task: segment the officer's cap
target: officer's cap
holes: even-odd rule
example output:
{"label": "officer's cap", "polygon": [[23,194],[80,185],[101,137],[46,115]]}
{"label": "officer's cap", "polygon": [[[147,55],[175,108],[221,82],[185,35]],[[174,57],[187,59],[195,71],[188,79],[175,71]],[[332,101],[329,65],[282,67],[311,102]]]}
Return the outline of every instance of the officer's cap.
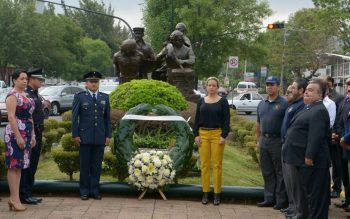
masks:
{"label": "officer's cap", "polygon": [[142,27],[134,27],[133,30],[134,32],[143,33],[144,33],[144,30],[146,30]]}
{"label": "officer's cap", "polygon": [[42,74],[43,74],[42,68],[30,68],[29,70],[28,68],[27,74],[29,78],[38,78],[40,80],[45,80],[45,79]]}
{"label": "officer's cap", "polygon": [[91,80],[98,80],[102,79],[102,74],[96,71],[91,71],[87,73],[84,75],[84,78],[86,81]]}
{"label": "officer's cap", "polygon": [[273,76],[269,76],[266,80],[266,85],[268,83],[272,84],[276,84],[279,85],[280,83],[279,79],[277,78],[279,77]]}

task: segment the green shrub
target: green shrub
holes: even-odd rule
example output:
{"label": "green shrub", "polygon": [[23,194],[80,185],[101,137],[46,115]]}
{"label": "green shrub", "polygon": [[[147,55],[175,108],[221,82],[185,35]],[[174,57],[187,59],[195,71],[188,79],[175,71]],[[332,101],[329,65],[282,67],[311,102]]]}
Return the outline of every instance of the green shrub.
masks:
{"label": "green shrub", "polygon": [[70,133],[66,133],[68,134],[64,134],[61,139],[60,144],[64,150],[65,151],[77,151],[79,150],[75,143],[74,139],[72,138],[72,134]]}
{"label": "green shrub", "polygon": [[73,173],[78,172],[80,168],[79,167],[79,152],[77,151],[64,151],[62,147],[58,147],[53,150],[52,150],[51,154],[58,167],[61,172],[66,174],[68,175],[70,180],[73,180]]}
{"label": "green shrub", "polygon": [[72,111],[70,110],[65,112],[60,116],[62,117],[62,121],[71,121],[72,119]]}
{"label": "green shrub", "polygon": [[4,178],[6,175],[5,159],[5,155],[4,153],[0,153],[0,178]]}
{"label": "green shrub", "polygon": [[169,147],[172,143],[172,142],[176,140],[176,138],[175,136],[167,135],[166,133],[162,134],[158,134],[154,135],[150,134],[143,135],[139,135],[135,133],[134,134],[134,139],[133,137],[134,145],[138,148],[154,148],[165,149]]}
{"label": "green shrub", "polygon": [[247,130],[252,131],[250,130],[255,130],[255,127],[256,123],[251,121],[247,121],[244,125],[244,126],[246,129]]}
{"label": "green shrub", "polygon": [[58,129],[54,129],[57,131],[58,135],[58,139],[60,139],[63,135],[67,133],[67,130],[64,128],[56,128]]}
{"label": "green shrub", "polygon": [[50,152],[52,147],[52,144],[58,142],[58,136],[59,138],[57,130],[53,129],[47,132],[46,131],[43,133],[43,137],[47,138],[46,139],[46,143],[44,144],[46,145],[42,144],[42,150],[41,152],[45,154],[46,152]]}
{"label": "green shrub", "polygon": [[256,142],[248,142],[246,145],[247,149],[248,147],[248,152],[254,161],[258,164],[259,164],[259,154]]}
{"label": "green shrub", "polygon": [[3,140],[1,138],[0,140],[0,154],[5,151],[5,144]]}
{"label": "green shrub", "polygon": [[165,82],[154,80],[133,80],[117,87],[110,95],[110,101],[112,109],[118,109],[126,111],[133,107],[137,106],[139,104],[144,103],[153,105],[162,104],[170,107],[176,110],[183,110],[188,107],[187,103],[181,93],[176,88],[176,87]]}
{"label": "green shrub", "polygon": [[70,121],[61,121],[58,123],[58,127],[60,128],[64,128],[66,131],[66,133],[72,132],[71,131],[72,126],[71,128],[72,125],[72,122]]}
{"label": "green shrub", "polygon": [[250,134],[251,132],[247,130],[243,129],[238,129],[237,134],[237,141],[242,145],[240,146],[245,146],[243,145],[244,143],[244,137]]}
{"label": "green shrub", "polygon": [[113,177],[117,177],[118,172],[117,159],[115,155],[111,152],[107,152],[104,154],[104,158],[102,164],[102,173],[106,175],[109,175]]}
{"label": "green shrub", "polygon": [[246,135],[244,138],[244,143],[246,146],[248,142],[256,142],[257,140],[255,135]]}
{"label": "green shrub", "polygon": [[47,132],[51,130],[52,129],[57,129],[58,127],[58,121],[54,119],[48,119],[44,120],[44,128],[45,128],[44,132]]}

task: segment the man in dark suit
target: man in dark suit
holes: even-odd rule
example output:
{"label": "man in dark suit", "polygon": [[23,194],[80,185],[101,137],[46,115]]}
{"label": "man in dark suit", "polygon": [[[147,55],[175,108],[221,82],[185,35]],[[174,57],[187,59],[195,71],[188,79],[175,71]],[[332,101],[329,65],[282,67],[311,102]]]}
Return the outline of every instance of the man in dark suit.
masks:
{"label": "man in dark suit", "polygon": [[26,91],[29,97],[33,99],[35,103],[35,107],[34,111],[32,115],[33,119],[36,143],[35,147],[33,147],[31,151],[30,162],[30,168],[22,170],[20,185],[20,198],[22,203],[29,204],[36,204],[42,201],[43,198],[33,197],[32,192],[32,188],[34,184],[35,179],[35,175],[37,168],[40,156],[42,145],[42,134],[44,126],[44,113],[42,107],[42,102],[39,96],[38,91],[42,84],[45,80],[42,74],[42,68],[37,68],[35,69],[30,69],[27,74],[29,79],[28,84]]}
{"label": "man in dark suit", "polygon": [[286,154],[284,154],[286,145],[284,144],[287,131],[289,127],[290,122],[297,113],[304,108],[304,104],[303,97],[305,91],[308,84],[305,78],[299,78],[294,80],[290,88],[290,92],[286,98],[290,104],[287,109],[284,117],[281,130],[282,144],[282,163],[283,177],[286,187],[287,195],[289,204],[287,209],[281,209],[281,212],[288,216],[293,216],[297,214],[297,210],[298,206],[296,203],[297,198],[295,192],[298,191],[298,187],[299,183],[297,173],[294,168],[290,167],[290,165],[285,162],[285,158]]}
{"label": "man in dark suit", "polygon": [[[333,141],[330,145],[330,150],[332,165],[332,180],[333,182],[331,194],[331,198],[337,198],[339,197],[342,190],[342,180],[343,182],[342,171],[343,167],[342,166],[342,149],[338,141]],[[327,76],[326,81],[327,79],[327,86],[329,91],[328,96],[329,98],[335,102],[336,106],[336,110],[337,114],[336,121],[332,129],[333,136],[337,135],[338,134],[336,128],[337,124],[336,123],[338,119],[342,103],[344,96],[336,92],[334,88],[334,80],[331,76]]]}
{"label": "man in dark suit", "polygon": [[327,138],[330,126],[330,120],[329,115],[322,101],[326,92],[326,83],[321,79],[313,79],[307,87],[304,96],[304,102],[306,105],[291,121],[287,133],[285,143],[285,153],[284,161],[296,169],[301,183],[302,193],[300,196],[303,202],[302,208],[298,210],[297,215],[289,218],[315,218],[319,219],[328,218],[329,197],[330,193],[329,186],[330,175],[329,177],[330,156]]}
{"label": "man in dark suit", "polygon": [[80,159],[80,195],[82,200],[88,200],[89,196],[100,201],[101,197],[99,190],[99,184],[101,172],[101,169],[105,145],[108,145],[111,137],[111,128],[110,113],[109,96],[106,94],[98,91],[99,85],[99,79],[103,78],[99,72],[91,71],[84,75],[87,90],[76,94],[74,98],[72,110],[72,136],[79,147]]}

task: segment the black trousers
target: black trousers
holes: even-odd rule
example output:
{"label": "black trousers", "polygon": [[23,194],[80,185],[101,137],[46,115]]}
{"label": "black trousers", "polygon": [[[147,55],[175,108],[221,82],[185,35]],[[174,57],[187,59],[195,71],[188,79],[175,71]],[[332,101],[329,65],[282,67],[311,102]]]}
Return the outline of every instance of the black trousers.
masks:
{"label": "black trousers", "polygon": [[339,194],[342,190],[342,182],[345,189],[347,187],[349,183],[349,177],[347,169],[347,161],[343,156],[343,150],[340,146],[339,144],[332,144],[330,148],[332,164],[332,182],[333,180],[332,190],[337,191]]}
{"label": "black trousers", "polygon": [[20,190],[20,197],[23,199],[30,197],[32,197],[32,189],[34,184],[35,178],[35,174],[37,170],[38,162],[39,162],[42,145],[42,130],[36,129],[35,128],[36,142],[36,146],[31,150],[30,161],[30,167],[26,169],[23,169],[21,173]]}
{"label": "black trousers", "polygon": [[306,197],[308,205],[308,219],[328,219],[329,199],[330,193],[329,184],[330,176],[329,169],[327,168],[302,167],[297,168],[301,181],[303,189],[306,193]]}
{"label": "black trousers", "polygon": [[80,179],[79,183],[80,187],[80,195],[100,195],[99,188],[100,178],[105,145],[98,145],[90,144],[92,145],[85,144],[81,144],[79,148],[80,158]]}

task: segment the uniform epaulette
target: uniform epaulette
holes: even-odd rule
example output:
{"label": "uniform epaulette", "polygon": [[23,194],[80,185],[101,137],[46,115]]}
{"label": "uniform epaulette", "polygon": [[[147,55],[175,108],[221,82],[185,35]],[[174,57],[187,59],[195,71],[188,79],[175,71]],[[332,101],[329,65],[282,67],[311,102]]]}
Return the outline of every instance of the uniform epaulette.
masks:
{"label": "uniform epaulette", "polygon": [[76,95],[85,94],[86,93],[85,89],[84,91],[79,91],[81,92],[76,93]]}
{"label": "uniform epaulette", "polygon": [[102,95],[108,96],[108,94],[101,92],[98,93]]}

